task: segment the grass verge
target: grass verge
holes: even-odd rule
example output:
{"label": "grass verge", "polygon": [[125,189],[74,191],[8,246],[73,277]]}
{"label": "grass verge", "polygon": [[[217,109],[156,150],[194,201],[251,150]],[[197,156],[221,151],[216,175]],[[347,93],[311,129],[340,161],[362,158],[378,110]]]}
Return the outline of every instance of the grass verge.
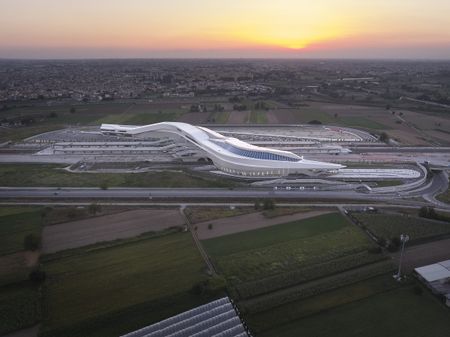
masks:
{"label": "grass verge", "polygon": [[108,187],[231,187],[236,184],[221,178],[214,178],[206,179],[188,174],[182,171],[172,172],[165,171],[161,172],[129,173],[73,173],[65,171],[61,165],[33,164],[5,164],[0,166],[0,186],[23,186],[34,187],[38,186],[59,187],[97,187],[101,186]]}

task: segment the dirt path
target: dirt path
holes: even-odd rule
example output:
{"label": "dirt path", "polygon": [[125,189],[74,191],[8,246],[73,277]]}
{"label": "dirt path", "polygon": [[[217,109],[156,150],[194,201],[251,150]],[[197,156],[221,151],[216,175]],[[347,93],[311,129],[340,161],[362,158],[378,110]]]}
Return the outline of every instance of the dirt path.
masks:
{"label": "dirt path", "polygon": [[[413,271],[414,268],[421,267],[426,265],[431,264],[450,259],[450,239],[443,239],[445,240],[440,240],[422,244],[413,246],[406,245],[405,253],[403,263],[403,271],[408,273]],[[398,266],[399,253],[396,253],[391,255]]]}
{"label": "dirt path", "polygon": [[241,124],[245,123],[247,115],[247,112],[243,111],[231,111],[229,116],[228,123],[229,124]]}
{"label": "dirt path", "polygon": [[39,325],[36,325],[36,326],[29,328],[21,330],[5,335],[1,336],[4,337],[38,337]]}
{"label": "dirt path", "polygon": [[[314,211],[299,213],[271,218],[267,218],[261,213],[254,213],[208,221],[196,224],[197,230],[197,234],[200,240],[208,239],[235,233],[252,230],[275,225],[309,218],[325,214],[335,212],[328,210],[317,210],[319,211]],[[209,224],[212,224],[212,228],[208,229]]]}
{"label": "dirt path", "polygon": [[184,225],[184,221],[178,210],[158,210],[143,209],[102,216],[45,227],[43,231],[43,253],[46,254],[68,249],[75,248],[100,242],[133,237],[146,232],[163,230],[173,226],[180,226]]}

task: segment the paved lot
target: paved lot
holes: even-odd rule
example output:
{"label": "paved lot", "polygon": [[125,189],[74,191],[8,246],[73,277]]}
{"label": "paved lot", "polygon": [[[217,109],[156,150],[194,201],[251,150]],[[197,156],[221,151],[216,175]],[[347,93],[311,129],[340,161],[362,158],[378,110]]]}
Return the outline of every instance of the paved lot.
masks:
{"label": "paved lot", "polygon": [[[292,215],[280,216],[272,219],[267,218],[261,213],[254,213],[208,221],[196,224],[198,237],[201,240],[217,237],[240,232],[276,225],[299,220],[305,219],[332,212],[327,210],[318,210],[309,212],[297,213]],[[209,224],[212,224],[212,229],[208,229]]]}
{"label": "paved lot", "polygon": [[178,210],[148,210],[142,209],[102,216],[50,226],[46,226],[43,231],[43,253],[52,253],[67,249],[79,247],[100,242],[126,238],[137,236],[143,233],[153,231],[160,231],[173,226],[180,226],[185,223]]}

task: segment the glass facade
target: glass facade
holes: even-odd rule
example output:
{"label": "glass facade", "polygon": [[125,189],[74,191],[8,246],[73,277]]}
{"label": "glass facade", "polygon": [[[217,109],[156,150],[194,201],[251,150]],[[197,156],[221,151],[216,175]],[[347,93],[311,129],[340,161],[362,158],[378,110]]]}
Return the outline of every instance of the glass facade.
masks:
{"label": "glass facade", "polygon": [[230,152],[241,156],[250,158],[267,160],[286,161],[296,162],[300,160],[299,159],[267,152],[248,150],[238,148],[230,144],[218,142],[215,142],[216,144]]}

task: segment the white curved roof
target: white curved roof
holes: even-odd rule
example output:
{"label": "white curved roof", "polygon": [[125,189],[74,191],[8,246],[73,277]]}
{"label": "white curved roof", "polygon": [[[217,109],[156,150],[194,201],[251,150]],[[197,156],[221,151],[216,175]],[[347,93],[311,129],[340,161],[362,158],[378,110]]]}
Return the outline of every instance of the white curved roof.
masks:
{"label": "white curved roof", "polygon": [[270,162],[282,162],[288,168],[292,168],[296,167],[300,164],[303,168],[320,169],[338,169],[343,167],[343,165],[306,160],[292,152],[256,146],[232,137],[227,137],[207,128],[179,122],[162,122],[143,126],[116,125],[114,124],[102,124],[101,131],[108,133],[135,135],[150,132],[166,132],[178,134],[193,143],[207,152],[222,156],[228,160],[240,161],[245,160],[249,166],[271,167]]}

